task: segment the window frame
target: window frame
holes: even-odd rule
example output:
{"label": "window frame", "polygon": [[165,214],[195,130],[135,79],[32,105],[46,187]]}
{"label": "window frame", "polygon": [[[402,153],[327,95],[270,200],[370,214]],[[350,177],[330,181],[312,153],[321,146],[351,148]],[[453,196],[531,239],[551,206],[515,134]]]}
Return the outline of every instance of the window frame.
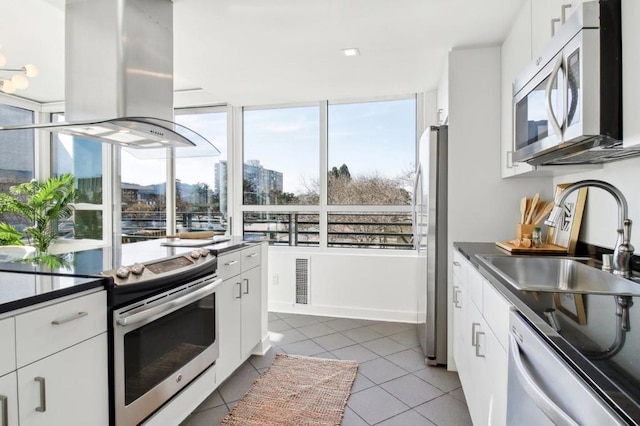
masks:
{"label": "window frame", "polygon": [[355,253],[362,254],[364,249],[368,253],[390,255],[396,254],[402,255],[415,249],[357,248],[350,248],[328,247],[328,215],[334,213],[399,213],[412,214],[414,208],[412,203],[408,205],[329,205],[327,197],[328,143],[328,104],[340,104],[378,102],[415,99],[415,115],[416,135],[414,157],[417,162],[418,139],[423,128],[422,107],[424,101],[421,92],[412,94],[334,100],[330,99],[314,102],[275,104],[242,107],[237,115],[234,130],[236,141],[240,154],[233,164],[235,170],[234,181],[242,183],[244,155],[244,138],[242,133],[243,127],[244,111],[312,106],[320,105],[320,159],[319,163],[320,189],[319,205],[255,205],[243,203],[242,184],[235,188],[236,203],[235,210],[240,219],[233,230],[235,235],[243,235],[244,229],[243,218],[245,212],[302,213],[315,213],[319,215],[320,242],[319,246],[288,246],[272,245],[269,249],[298,251],[307,250],[351,254]]}

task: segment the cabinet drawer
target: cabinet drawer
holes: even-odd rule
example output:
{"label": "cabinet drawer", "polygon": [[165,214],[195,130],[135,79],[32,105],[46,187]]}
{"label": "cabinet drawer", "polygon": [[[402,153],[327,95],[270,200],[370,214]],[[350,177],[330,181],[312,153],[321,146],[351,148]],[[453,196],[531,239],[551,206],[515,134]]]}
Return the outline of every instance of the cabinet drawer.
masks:
{"label": "cabinet drawer", "polygon": [[493,331],[504,350],[508,350],[509,334],[509,315],[511,304],[485,279],[483,293],[483,313],[488,325]]}
{"label": "cabinet drawer", "polygon": [[466,276],[468,267],[468,262],[464,256],[460,253],[454,249],[453,254],[452,269],[454,274],[463,282],[466,282],[467,278]]}
{"label": "cabinet drawer", "polygon": [[245,249],[241,251],[242,258],[241,263],[242,267],[242,271],[246,271],[260,265],[261,259],[261,251],[262,245],[256,245],[256,246]]}
{"label": "cabinet drawer", "polygon": [[66,348],[97,335],[107,330],[107,310],[106,291],[99,292],[58,303],[20,315],[16,316],[16,358],[18,368],[31,363]]}
{"label": "cabinet drawer", "polygon": [[484,279],[478,270],[476,270],[473,266],[469,266],[467,273],[467,286],[466,290],[469,298],[477,307],[482,314],[483,302],[483,291]]}
{"label": "cabinet drawer", "polygon": [[217,267],[218,277],[225,280],[241,273],[241,251],[236,251],[231,253],[225,254],[219,257]]}
{"label": "cabinet drawer", "polygon": [[16,369],[15,348],[15,325],[14,318],[8,318],[0,321],[0,342],[3,342],[0,346],[0,376],[8,373]]}

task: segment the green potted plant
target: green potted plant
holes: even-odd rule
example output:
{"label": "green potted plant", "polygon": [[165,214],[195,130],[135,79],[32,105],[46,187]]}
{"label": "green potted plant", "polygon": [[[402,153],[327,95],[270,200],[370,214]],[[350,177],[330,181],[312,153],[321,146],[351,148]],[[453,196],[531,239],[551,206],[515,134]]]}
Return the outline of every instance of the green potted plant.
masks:
{"label": "green potted plant", "polygon": [[0,221],[0,245],[24,245],[25,241],[36,249],[36,257],[47,254],[49,247],[55,237],[54,222],[70,217],[72,213],[72,207],[70,203],[74,200],[75,190],[75,177],[71,174],[62,174],[64,175],[49,178],[43,184],[35,180],[10,187],[9,193],[0,193],[0,213],[15,213],[25,216],[33,224],[21,232],[11,225]]}

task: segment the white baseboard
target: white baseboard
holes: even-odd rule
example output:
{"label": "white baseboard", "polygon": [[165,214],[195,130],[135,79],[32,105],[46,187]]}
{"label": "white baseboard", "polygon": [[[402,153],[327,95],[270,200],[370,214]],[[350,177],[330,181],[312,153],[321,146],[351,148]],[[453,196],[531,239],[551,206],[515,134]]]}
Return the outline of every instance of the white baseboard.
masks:
{"label": "white baseboard", "polygon": [[268,308],[269,312],[275,312],[303,314],[359,319],[395,322],[417,323],[417,312],[368,309],[349,307],[329,306],[306,305],[277,302],[270,302]]}
{"label": "white baseboard", "polygon": [[267,333],[267,334],[257,346],[253,349],[252,354],[254,355],[258,355],[263,356],[268,352],[271,347],[271,342],[269,333]]}

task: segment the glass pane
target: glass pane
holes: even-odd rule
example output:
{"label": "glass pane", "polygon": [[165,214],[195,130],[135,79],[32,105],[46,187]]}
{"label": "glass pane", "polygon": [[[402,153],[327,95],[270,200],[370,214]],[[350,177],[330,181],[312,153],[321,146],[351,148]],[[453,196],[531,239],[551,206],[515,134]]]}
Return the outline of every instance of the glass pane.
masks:
{"label": "glass pane", "polygon": [[227,111],[191,113],[186,111],[177,111],[176,118],[177,122],[194,130],[212,142],[221,152],[220,156],[189,158],[176,158],[176,191],[177,217],[176,230],[181,231],[191,231],[204,229],[225,232],[227,228],[228,205],[227,188]]}
{"label": "glass pane", "polygon": [[[102,144],[94,141],[57,133],[52,133],[52,159],[51,164],[53,176],[59,176],[66,173],[74,174],[76,193],[75,202],[92,204],[101,206],[103,201],[103,191]],[[76,238],[103,240],[102,210],[81,210],[76,206],[72,217],[58,223],[58,237],[71,239]],[[64,114],[52,114],[52,122],[65,122]]]}
{"label": "glass pane", "polygon": [[328,105],[328,203],[335,205],[407,205],[411,203],[411,196],[415,163],[416,131],[416,102],[414,98],[403,100],[344,104]]}
{"label": "glass pane", "polygon": [[257,239],[266,237],[271,245],[310,246],[317,246],[319,243],[319,216],[317,213],[281,212],[244,212],[243,219],[243,236],[247,239]]}
{"label": "glass pane", "polygon": [[121,160],[121,195],[122,209],[121,213],[122,227],[122,242],[126,243],[158,238],[166,234],[166,159],[150,159],[146,160],[140,159],[123,149]]}
{"label": "glass pane", "polygon": [[580,122],[580,109],[577,107],[581,97],[580,76],[580,51],[578,49],[567,58],[568,70],[567,76],[568,78],[568,126],[570,126]]}
{"label": "glass pane", "polygon": [[258,205],[301,204],[318,204],[319,198],[319,106],[255,110],[244,112],[244,155],[243,184],[243,203]]}
{"label": "glass pane", "polygon": [[[34,144],[34,131],[30,130],[0,131],[0,192],[8,193],[11,186],[30,181],[35,177],[34,172],[35,157]],[[18,125],[31,124],[35,121],[33,111],[12,106],[0,104],[0,122],[4,125]],[[20,231],[31,225],[25,216],[9,213],[0,215],[0,222],[5,222],[16,227]]]}
{"label": "glass pane", "polygon": [[411,214],[407,213],[368,213],[328,213],[328,247],[345,247],[399,249],[413,249],[413,236]]}

